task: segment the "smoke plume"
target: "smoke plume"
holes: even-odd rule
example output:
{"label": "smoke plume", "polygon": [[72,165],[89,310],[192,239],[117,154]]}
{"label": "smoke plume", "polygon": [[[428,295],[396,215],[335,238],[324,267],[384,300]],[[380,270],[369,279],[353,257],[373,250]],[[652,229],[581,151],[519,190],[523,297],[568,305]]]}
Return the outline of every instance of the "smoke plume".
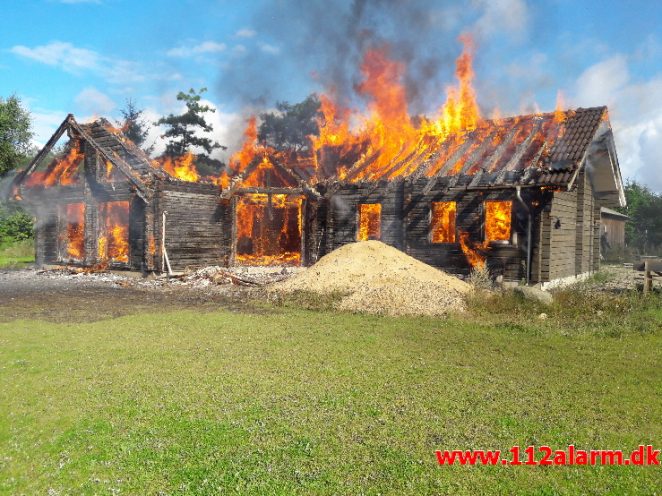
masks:
{"label": "smoke plume", "polygon": [[388,46],[390,56],[407,64],[405,82],[411,114],[423,113],[437,108],[445,98],[444,86],[453,80],[454,60],[460,50],[456,35],[471,13],[450,4],[433,4],[426,0],[415,0],[404,2],[385,0],[356,0],[350,3],[336,2],[282,0],[268,3],[255,16],[252,26],[264,42],[262,49],[247,53],[231,67],[225,68],[219,78],[219,92],[227,98],[239,98],[243,106],[263,108],[278,100],[294,100],[302,98],[301,88],[311,88],[310,81],[315,81],[312,90],[331,92],[339,103],[349,106],[357,106],[356,88],[361,80],[360,67],[364,52],[371,48]]}

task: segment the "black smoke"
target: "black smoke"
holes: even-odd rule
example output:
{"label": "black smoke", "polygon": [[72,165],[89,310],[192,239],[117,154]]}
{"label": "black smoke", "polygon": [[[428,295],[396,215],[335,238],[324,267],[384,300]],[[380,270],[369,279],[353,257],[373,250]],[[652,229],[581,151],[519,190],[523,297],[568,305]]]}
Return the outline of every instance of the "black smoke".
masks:
{"label": "black smoke", "polygon": [[391,57],[407,65],[405,80],[411,113],[424,113],[437,108],[445,98],[445,86],[453,82],[454,62],[461,49],[457,37],[463,26],[468,25],[475,14],[470,8],[463,8],[456,2],[436,2],[428,0],[357,0],[350,2],[280,0],[268,3],[255,14],[252,27],[258,32],[256,38],[279,50],[277,54],[254,47],[224,68],[219,78],[219,96],[224,99],[238,99],[241,104],[255,108],[272,105],[277,100],[303,99],[306,94],[297,94],[301,87],[320,91],[334,90],[338,100],[346,105],[357,106],[356,87],[361,80],[360,66],[364,52],[370,48],[388,46]]}

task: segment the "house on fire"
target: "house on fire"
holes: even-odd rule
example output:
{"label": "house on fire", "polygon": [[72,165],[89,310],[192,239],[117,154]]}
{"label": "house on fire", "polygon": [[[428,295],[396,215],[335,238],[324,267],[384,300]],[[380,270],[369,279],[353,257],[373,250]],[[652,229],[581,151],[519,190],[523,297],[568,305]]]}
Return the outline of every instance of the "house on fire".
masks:
{"label": "house on fire", "polygon": [[[184,181],[152,161],[104,119],[81,125],[70,114],[36,158],[15,180],[13,193],[36,216],[36,255],[38,264],[104,265],[146,272],[162,272],[206,265],[310,265],[326,253],[356,240],[379,239],[422,261],[455,274],[467,275],[473,266],[486,264],[493,275],[502,275],[505,280],[547,284],[591,273],[599,268],[600,208],[624,206],[625,196],[606,106],[485,121],[473,130],[419,143],[414,151],[401,152],[385,166],[374,169],[369,150],[354,149],[352,153],[328,147],[316,151],[312,161],[289,164],[281,157],[255,156],[244,170],[225,181]],[[52,147],[66,133],[69,140],[63,152],[53,158]]]}

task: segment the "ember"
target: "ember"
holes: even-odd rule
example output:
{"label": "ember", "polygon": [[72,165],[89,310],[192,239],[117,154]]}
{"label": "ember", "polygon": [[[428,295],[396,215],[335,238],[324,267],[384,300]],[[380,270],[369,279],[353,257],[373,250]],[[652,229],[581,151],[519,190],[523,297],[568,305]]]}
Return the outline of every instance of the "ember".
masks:
{"label": "ember", "polygon": [[71,260],[78,261],[82,261],[85,255],[85,238],[84,234],[85,228],[85,207],[84,203],[71,203],[59,207],[60,230],[61,234],[59,238],[60,244],[60,259],[64,261]]}
{"label": "ember", "polygon": [[302,226],[302,213],[303,197],[283,194],[248,194],[238,198],[236,206],[236,260],[238,264],[257,265],[273,265],[286,264],[297,265],[301,264]]}
{"label": "ember", "polygon": [[100,232],[98,238],[98,257],[101,261],[125,263],[128,263],[129,259],[128,227],[129,223],[129,201],[117,201],[115,202],[107,202],[99,204],[99,216]]}
{"label": "ember", "polygon": [[381,204],[361,204],[359,207],[359,227],[357,235],[357,239],[360,241],[373,240],[379,240],[381,237]]}

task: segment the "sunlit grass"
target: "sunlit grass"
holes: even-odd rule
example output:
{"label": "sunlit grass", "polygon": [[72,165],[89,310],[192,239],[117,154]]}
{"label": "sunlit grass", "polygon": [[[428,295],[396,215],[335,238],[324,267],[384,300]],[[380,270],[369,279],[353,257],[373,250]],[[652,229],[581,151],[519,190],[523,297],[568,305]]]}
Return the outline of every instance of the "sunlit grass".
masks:
{"label": "sunlit grass", "polygon": [[[662,444],[662,418],[658,402],[662,383],[659,365],[660,333],[625,329],[617,338],[590,329],[575,333],[536,318],[539,309],[504,301],[492,317],[468,316],[455,320],[375,317],[277,307],[267,314],[183,311],[133,315],[98,322],[54,324],[37,321],[17,321],[0,325],[0,493],[11,494],[322,494],[651,494],[659,488],[659,470],[654,467],[438,467],[434,449],[507,449],[513,445],[547,444],[553,447],[632,449],[639,444]],[[507,320],[506,308],[518,310]],[[653,323],[662,316],[651,309]]]}
{"label": "sunlit grass", "polygon": [[24,240],[22,241],[14,242],[12,243],[0,244],[0,268],[20,268],[34,262],[34,240]]}

